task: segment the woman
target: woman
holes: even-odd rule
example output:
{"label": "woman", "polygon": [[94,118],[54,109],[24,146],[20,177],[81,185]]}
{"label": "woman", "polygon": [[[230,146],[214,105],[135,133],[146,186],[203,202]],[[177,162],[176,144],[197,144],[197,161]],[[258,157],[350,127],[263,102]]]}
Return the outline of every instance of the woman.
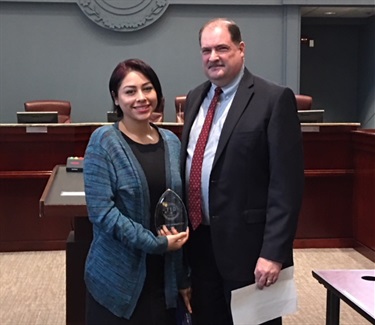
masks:
{"label": "woman", "polygon": [[186,277],[182,265],[181,248],[188,238],[188,231],[179,233],[175,232],[157,236],[153,218],[155,207],[160,197],[168,187],[181,195],[181,180],[179,172],[179,157],[180,143],[177,137],[171,131],[158,128],[149,121],[151,114],[163,101],[162,89],[158,77],[150,66],[137,58],[118,63],[110,78],[109,87],[114,106],[120,119],[117,123],[101,127],[93,132],[86,150],[84,162],[84,175],[86,199],[89,218],[93,225],[93,241],[86,261],[85,278],[88,293],[87,298],[86,324],[175,324],[175,308],[179,289],[187,288]]}

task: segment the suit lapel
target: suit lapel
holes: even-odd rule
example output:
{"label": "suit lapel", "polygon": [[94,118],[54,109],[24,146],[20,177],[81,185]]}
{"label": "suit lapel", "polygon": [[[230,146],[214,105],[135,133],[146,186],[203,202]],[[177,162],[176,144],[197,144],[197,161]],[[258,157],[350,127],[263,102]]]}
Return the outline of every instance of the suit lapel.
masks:
{"label": "suit lapel", "polygon": [[186,114],[184,123],[188,124],[187,125],[187,129],[188,127],[189,131],[194,121],[202,103],[208,92],[211,86],[211,83],[207,81],[203,84],[201,86],[197,91],[195,94],[193,94],[194,97],[190,96],[190,98],[192,102],[189,110]]}
{"label": "suit lapel", "polygon": [[252,75],[245,67],[244,75],[241,80],[228,113],[227,117],[223,126],[215,156],[213,163],[213,168],[220,157],[237,123],[244,111],[248,106],[254,92],[254,86],[253,88],[254,80]]}
{"label": "suit lapel", "polygon": [[[232,133],[234,128],[241,116],[243,112],[248,106],[254,92],[254,86],[253,88],[254,80],[253,76],[245,67],[244,75],[241,80],[229,111],[221,133],[213,164],[213,168],[221,155]],[[186,105],[190,108],[185,113],[184,127],[181,139],[182,153],[181,157],[182,165],[181,173],[185,173],[185,168],[187,148],[189,138],[190,130],[202,103],[211,85],[211,81],[207,81],[189,95],[189,100],[192,104]]]}
{"label": "suit lapel", "polygon": [[182,147],[182,152],[186,153],[189,137],[190,131],[202,103],[210,88],[211,84],[208,80],[207,82],[203,83],[200,87],[191,93],[188,94],[189,100],[191,103],[185,106],[190,108],[184,112],[184,126],[182,135],[181,139]]}

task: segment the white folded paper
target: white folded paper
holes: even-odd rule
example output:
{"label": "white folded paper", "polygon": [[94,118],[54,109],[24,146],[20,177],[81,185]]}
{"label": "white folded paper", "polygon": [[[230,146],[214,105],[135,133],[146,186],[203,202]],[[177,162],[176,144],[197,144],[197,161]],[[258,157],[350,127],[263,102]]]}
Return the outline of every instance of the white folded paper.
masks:
{"label": "white folded paper", "polygon": [[235,325],[256,325],[278,317],[293,313],[297,311],[297,293],[293,275],[294,273],[294,267],[292,266],[280,271],[278,281],[269,287],[264,287],[261,291],[255,284],[232,291],[231,307],[233,319]]}

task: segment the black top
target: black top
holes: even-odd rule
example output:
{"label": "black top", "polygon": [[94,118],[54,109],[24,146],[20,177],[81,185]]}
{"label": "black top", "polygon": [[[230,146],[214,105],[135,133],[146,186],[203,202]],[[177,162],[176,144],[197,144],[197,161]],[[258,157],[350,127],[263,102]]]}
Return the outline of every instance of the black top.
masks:
{"label": "black top", "polygon": [[131,148],[142,168],[145,174],[148,183],[150,199],[150,211],[151,215],[150,224],[150,229],[155,235],[156,233],[154,218],[155,208],[161,196],[166,189],[166,176],[165,169],[164,144],[161,136],[159,133],[159,141],[154,144],[141,144],[134,141],[123,133],[122,133],[125,139]]}
{"label": "black top", "polygon": [[[121,133],[131,148],[142,168],[145,174],[148,184],[150,199],[150,231],[157,235],[154,215],[157,202],[166,189],[166,177],[164,151],[164,144],[161,136],[159,132],[159,141],[154,144],[141,144],[134,141],[123,133]],[[159,255],[147,254],[146,263],[146,278],[138,305],[149,305],[148,298],[155,299],[162,302],[164,307],[164,255]],[[163,306],[163,310],[166,311]]]}

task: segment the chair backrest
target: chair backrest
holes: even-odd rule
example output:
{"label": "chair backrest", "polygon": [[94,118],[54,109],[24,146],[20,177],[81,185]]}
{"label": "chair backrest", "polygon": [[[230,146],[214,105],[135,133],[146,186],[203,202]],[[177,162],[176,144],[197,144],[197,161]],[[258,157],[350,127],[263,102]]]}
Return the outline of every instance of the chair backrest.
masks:
{"label": "chair backrest", "polygon": [[37,100],[33,101],[29,101],[24,103],[25,112],[26,111],[31,111],[35,112],[46,111],[57,111],[58,113],[58,122],[61,123],[71,123],[71,104],[69,101],[51,100]]}
{"label": "chair backrest", "polygon": [[182,95],[180,96],[176,96],[175,99],[176,120],[176,122],[180,123],[184,123],[184,111],[186,99],[186,95]]}
{"label": "chair backrest", "polygon": [[164,111],[165,101],[163,97],[162,101],[158,107],[152,113],[150,117],[150,121],[154,123],[156,123],[160,122],[160,123],[164,121]]}
{"label": "chair backrest", "polygon": [[297,94],[294,96],[296,97],[297,107],[298,110],[310,110],[312,107],[312,97],[307,95],[303,95]]}

